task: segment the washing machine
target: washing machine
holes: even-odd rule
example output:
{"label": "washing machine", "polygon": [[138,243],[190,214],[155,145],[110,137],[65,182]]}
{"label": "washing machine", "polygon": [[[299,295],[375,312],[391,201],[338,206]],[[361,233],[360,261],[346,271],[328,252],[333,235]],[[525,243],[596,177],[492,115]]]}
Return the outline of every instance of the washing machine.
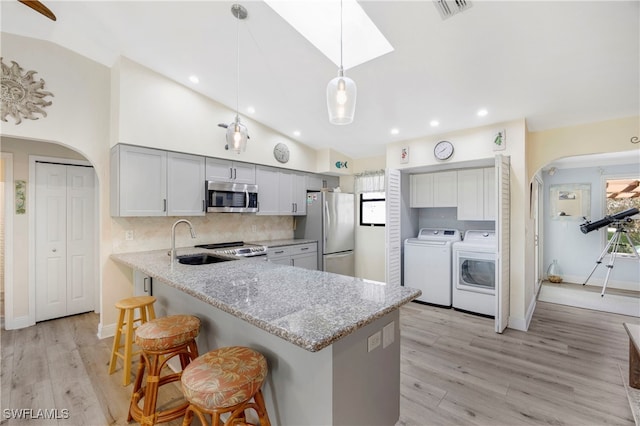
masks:
{"label": "washing machine", "polygon": [[459,231],[454,229],[442,229],[422,228],[416,238],[406,239],[404,245],[404,286],[419,289],[423,292],[416,300],[425,303],[447,307],[452,307],[452,253],[451,249],[454,242],[461,241],[461,235]]}
{"label": "washing machine", "polygon": [[457,309],[488,316],[495,317],[496,301],[495,302],[496,289],[497,239],[494,231],[482,231],[470,230],[465,232],[463,240],[453,244],[453,267],[452,306]]}

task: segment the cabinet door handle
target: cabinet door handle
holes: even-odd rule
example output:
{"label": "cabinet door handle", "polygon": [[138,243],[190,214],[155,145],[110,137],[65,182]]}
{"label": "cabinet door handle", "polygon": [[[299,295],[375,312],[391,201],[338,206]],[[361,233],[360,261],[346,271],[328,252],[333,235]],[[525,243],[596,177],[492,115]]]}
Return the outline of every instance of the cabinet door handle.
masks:
{"label": "cabinet door handle", "polygon": [[229,179],[233,179],[233,168],[230,167],[229,170],[230,170]]}
{"label": "cabinet door handle", "polygon": [[299,250],[303,251],[307,250],[310,248],[308,247],[304,247]]}
{"label": "cabinet door handle", "polygon": [[284,250],[279,250],[281,251],[275,251],[274,254],[280,254],[284,253]]}
{"label": "cabinet door handle", "polygon": [[163,211],[166,212],[167,210],[167,199],[163,199]]}
{"label": "cabinet door handle", "polygon": [[237,179],[237,169],[235,168],[232,170],[234,171],[233,174],[234,172],[233,178],[234,180]]}
{"label": "cabinet door handle", "polygon": [[147,284],[150,278],[149,277],[145,277],[143,280],[143,289],[144,293],[148,293],[148,288]]}

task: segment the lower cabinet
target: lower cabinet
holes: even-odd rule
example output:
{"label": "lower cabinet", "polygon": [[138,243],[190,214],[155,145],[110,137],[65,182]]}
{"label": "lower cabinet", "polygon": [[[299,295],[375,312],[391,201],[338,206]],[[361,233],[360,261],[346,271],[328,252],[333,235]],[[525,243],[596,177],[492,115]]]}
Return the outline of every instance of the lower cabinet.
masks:
{"label": "lower cabinet", "polygon": [[316,270],[318,269],[317,260],[317,243],[306,243],[308,244],[303,244],[283,246],[269,248],[267,252],[267,259],[269,262],[291,266],[295,266],[308,269]]}

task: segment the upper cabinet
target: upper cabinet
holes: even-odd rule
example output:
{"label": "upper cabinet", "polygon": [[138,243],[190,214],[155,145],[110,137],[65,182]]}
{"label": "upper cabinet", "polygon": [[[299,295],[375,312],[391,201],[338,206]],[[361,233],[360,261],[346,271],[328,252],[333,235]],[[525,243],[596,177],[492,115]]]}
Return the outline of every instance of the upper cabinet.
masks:
{"label": "upper cabinet", "polygon": [[272,168],[268,167],[256,166],[256,180],[258,187],[258,196],[259,208],[258,215],[306,215],[306,191],[307,187],[306,182],[307,178],[306,174],[298,173],[292,171]]}
{"label": "upper cabinet", "polygon": [[457,171],[447,171],[434,173],[416,174],[410,176],[410,187],[411,191],[410,198],[410,207],[414,208],[433,207],[457,207]]}
{"label": "upper cabinet", "polygon": [[222,159],[207,157],[206,160],[206,180],[221,182],[228,182],[250,184],[256,184],[256,166],[253,164],[238,162]]}
{"label": "upper cabinet", "polygon": [[495,220],[495,196],[494,167],[487,168],[458,170],[458,199],[457,220]]}
{"label": "upper cabinet", "polygon": [[204,215],[204,157],[168,152],[159,150],[119,144],[111,149],[111,198],[110,207],[112,216],[167,216],[180,215],[185,216]]}
{"label": "upper cabinet", "polygon": [[205,191],[204,187],[205,175],[205,157],[180,153],[168,152],[167,161],[167,170],[168,174],[167,187],[167,216],[199,216],[204,215],[206,210],[205,201]]}

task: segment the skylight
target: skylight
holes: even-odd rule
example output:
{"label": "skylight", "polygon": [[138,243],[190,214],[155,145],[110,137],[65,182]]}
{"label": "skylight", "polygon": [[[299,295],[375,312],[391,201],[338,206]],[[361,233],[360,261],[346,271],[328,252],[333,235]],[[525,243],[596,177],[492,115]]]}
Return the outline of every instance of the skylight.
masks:
{"label": "skylight", "polygon": [[[340,0],[299,1],[265,0],[268,5],[320,51],[339,67],[340,63]],[[343,65],[345,70],[349,69],[390,52],[394,50],[389,42],[355,0],[343,0]]]}

